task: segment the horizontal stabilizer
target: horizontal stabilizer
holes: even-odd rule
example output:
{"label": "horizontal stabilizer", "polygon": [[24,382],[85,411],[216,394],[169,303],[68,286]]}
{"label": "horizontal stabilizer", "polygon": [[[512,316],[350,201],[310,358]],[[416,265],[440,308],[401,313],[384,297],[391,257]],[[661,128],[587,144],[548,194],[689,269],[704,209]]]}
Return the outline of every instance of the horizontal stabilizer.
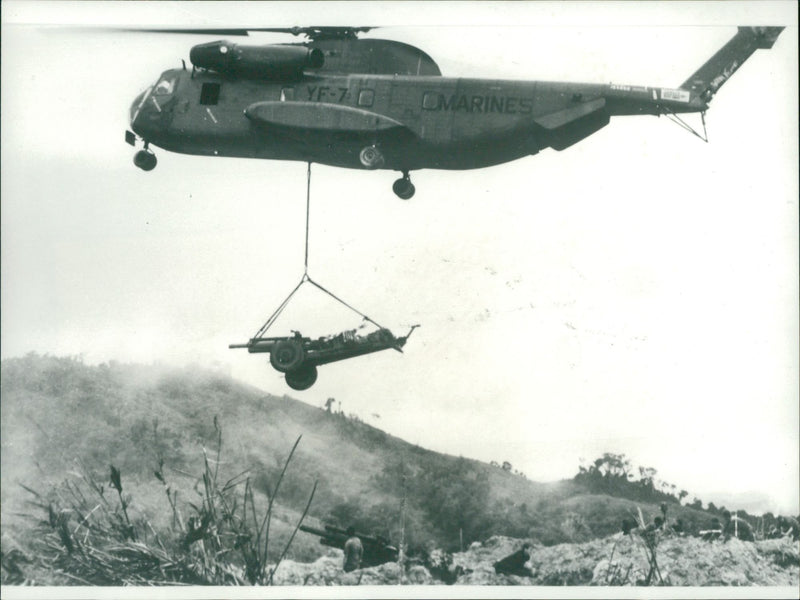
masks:
{"label": "horizontal stabilizer", "polygon": [[718,90],[755,50],[771,48],[784,27],[739,27],[736,35],[680,86],[681,89],[689,90],[693,97],[700,97],[704,102],[708,102]]}
{"label": "horizontal stabilizer", "polygon": [[780,26],[776,26],[772,27],[739,27],[739,30],[749,30],[751,34],[756,35],[757,49],[771,49],[784,27]]}
{"label": "horizontal stabilizer", "polygon": [[330,132],[345,132],[356,133],[383,132],[394,129],[407,129],[403,124],[391,118],[369,111],[352,107],[328,103],[314,102],[316,103],[285,101],[265,101],[252,104],[245,110],[246,116],[254,122],[264,125],[297,130],[308,130]]}
{"label": "horizontal stabilizer", "polygon": [[545,130],[541,138],[542,142],[556,150],[561,151],[584,139],[610,123],[610,117],[606,107],[606,102],[604,98],[595,98],[590,100],[580,102],[566,109],[540,116],[535,118],[535,122]]}
{"label": "horizontal stabilizer", "polygon": [[596,98],[559,111],[541,116],[536,118],[535,122],[542,127],[548,130],[554,130],[585,117],[597,111],[602,110],[605,106],[605,98]]}

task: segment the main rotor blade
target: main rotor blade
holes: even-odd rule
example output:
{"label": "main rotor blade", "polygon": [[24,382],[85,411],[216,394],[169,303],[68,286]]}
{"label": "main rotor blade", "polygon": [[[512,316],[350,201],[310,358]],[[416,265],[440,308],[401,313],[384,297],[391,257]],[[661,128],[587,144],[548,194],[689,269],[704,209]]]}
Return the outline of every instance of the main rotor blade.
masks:
{"label": "main rotor blade", "polygon": [[371,26],[352,27],[348,26],[309,26],[307,27],[258,27],[236,28],[198,27],[108,27],[88,28],[95,31],[111,31],[153,33],[234,36],[248,36],[250,32],[260,32],[287,33],[295,36],[304,35],[312,40],[327,39],[355,39],[359,33],[365,33],[377,27]]}
{"label": "main rotor blade", "polygon": [[131,32],[154,33],[177,34],[195,34],[229,36],[248,36],[251,29],[225,28],[138,28],[119,28],[113,27],[111,28],[102,28],[116,31]]}
{"label": "main rotor blade", "polygon": [[299,27],[295,26],[290,28],[248,28],[248,31],[289,33],[293,35],[299,35],[304,34],[311,37],[322,35],[322,36],[353,35],[369,31],[377,26],[361,26],[357,27],[347,26],[313,26]]}

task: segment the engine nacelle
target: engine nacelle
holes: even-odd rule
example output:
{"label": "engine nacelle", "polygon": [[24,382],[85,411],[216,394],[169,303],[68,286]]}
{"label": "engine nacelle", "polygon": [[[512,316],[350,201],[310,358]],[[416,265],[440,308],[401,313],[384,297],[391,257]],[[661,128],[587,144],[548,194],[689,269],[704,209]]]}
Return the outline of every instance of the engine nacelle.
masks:
{"label": "engine nacelle", "polygon": [[210,43],[195,45],[190,52],[190,60],[196,67],[208,69],[227,75],[260,79],[290,79],[299,77],[305,69],[318,69],[324,65],[324,53],[316,48],[311,49],[302,46],[286,45],[243,46],[223,41],[216,41]]}

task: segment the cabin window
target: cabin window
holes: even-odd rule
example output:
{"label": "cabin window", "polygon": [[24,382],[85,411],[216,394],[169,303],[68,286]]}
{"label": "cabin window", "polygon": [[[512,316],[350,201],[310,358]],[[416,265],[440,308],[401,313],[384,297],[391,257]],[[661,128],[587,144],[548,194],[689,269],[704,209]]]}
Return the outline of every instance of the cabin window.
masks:
{"label": "cabin window", "polygon": [[294,100],[294,88],[282,88],[280,96],[280,100],[281,102]]}
{"label": "cabin window", "polygon": [[203,83],[201,88],[200,105],[215,105],[219,102],[220,87],[221,87],[219,83]]}
{"label": "cabin window", "polygon": [[154,95],[160,96],[172,94],[174,90],[174,86],[175,82],[173,78],[161,80],[156,86],[154,90]]}
{"label": "cabin window", "polygon": [[374,100],[374,90],[368,89],[364,89],[359,92],[358,101],[358,106],[372,107]]}

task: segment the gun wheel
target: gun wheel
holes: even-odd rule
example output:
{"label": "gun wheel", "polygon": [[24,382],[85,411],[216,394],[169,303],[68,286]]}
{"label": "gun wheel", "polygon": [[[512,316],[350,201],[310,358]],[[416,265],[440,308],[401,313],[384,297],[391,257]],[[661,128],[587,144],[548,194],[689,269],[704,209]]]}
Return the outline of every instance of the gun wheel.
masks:
{"label": "gun wheel", "polygon": [[270,353],[270,363],[277,371],[285,373],[289,371],[298,369],[302,364],[305,358],[302,346],[299,342],[291,340],[281,340],[276,343]]}
{"label": "gun wheel", "polygon": [[316,365],[311,364],[307,364],[286,373],[286,382],[294,390],[302,391],[311,387],[317,381],[318,371]]}

